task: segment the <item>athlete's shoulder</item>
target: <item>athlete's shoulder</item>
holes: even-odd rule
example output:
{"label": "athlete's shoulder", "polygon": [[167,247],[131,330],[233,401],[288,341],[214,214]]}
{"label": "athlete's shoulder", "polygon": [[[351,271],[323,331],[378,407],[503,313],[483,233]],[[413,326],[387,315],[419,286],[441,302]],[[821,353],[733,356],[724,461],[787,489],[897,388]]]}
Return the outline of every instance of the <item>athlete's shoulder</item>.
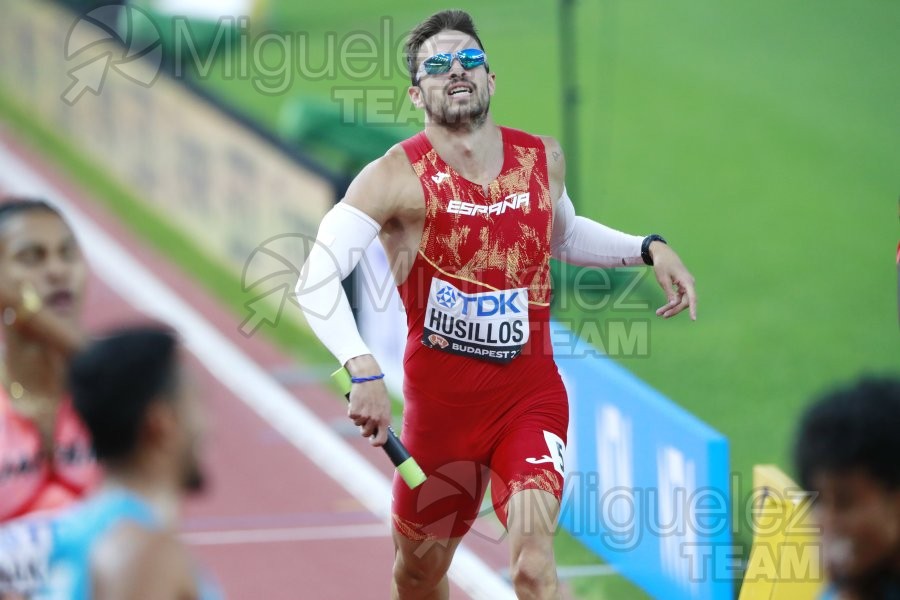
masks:
{"label": "athlete's shoulder", "polygon": [[420,201],[421,187],[402,146],[398,144],[391,147],[385,154],[366,165],[354,179],[348,188],[344,198],[345,202],[361,210],[383,225],[393,218],[410,203]]}
{"label": "athlete's shoulder", "polygon": [[187,582],[191,582],[191,562],[185,548],[171,532],[158,529],[148,529],[135,522],[125,521],[118,525],[104,537],[91,554],[90,570],[97,589],[104,591],[97,597],[108,598],[140,598],[143,590],[151,588],[165,594],[158,597],[173,597],[184,588]]}
{"label": "athlete's shoulder", "polygon": [[[409,165],[413,162],[411,159],[408,142],[414,138],[410,138],[392,146],[380,157],[375,161],[381,163],[383,168],[404,173],[412,172]],[[419,146],[415,143],[414,146]]]}
{"label": "athlete's shoulder", "polygon": [[563,182],[565,177],[565,157],[561,145],[557,139],[551,136],[545,135],[539,135],[538,137],[542,142],[544,146],[547,159],[548,174],[551,178]]}
{"label": "athlete's shoulder", "polygon": [[553,151],[562,152],[561,144],[559,142],[555,137],[547,135],[535,135],[541,141],[549,155]]}
{"label": "athlete's shoulder", "polygon": [[368,192],[377,192],[381,194],[389,193],[395,190],[398,183],[402,183],[404,178],[416,178],[405,151],[400,144],[395,144],[382,155],[365,166],[359,173],[351,184],[348,193],[356,186],[366,187]]}

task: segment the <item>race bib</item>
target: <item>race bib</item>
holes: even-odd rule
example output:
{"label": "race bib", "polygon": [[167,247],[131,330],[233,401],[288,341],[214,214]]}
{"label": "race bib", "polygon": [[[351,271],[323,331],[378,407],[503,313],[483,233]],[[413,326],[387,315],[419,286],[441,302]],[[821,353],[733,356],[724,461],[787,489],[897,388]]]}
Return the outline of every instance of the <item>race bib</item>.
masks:
{"label": "race bib", "polygon": [[526,288],[520,288],[469,294],[461,291],[450,283],[434,277],[431,284],[426,310],[422,342],[425,346],[454,354],[500,363],[507,363],[519,355],[529,336],[528,303],[528,292]]}
{"label": "race bib", "polygon": [[19,594],[29,597],[38,592],[47,581],[50,558],[53,547],[52,525],[48,519],[25,519],[18,521],[12,521],[0,528],[0,596]]}

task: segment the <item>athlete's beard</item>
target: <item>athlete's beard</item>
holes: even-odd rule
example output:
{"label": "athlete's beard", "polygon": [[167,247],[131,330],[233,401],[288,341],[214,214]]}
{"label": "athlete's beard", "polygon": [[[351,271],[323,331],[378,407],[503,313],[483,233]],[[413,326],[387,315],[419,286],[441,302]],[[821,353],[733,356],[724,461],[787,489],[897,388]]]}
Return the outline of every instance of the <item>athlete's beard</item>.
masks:
{"label": "athlete's beard", "polygon": [[188,455],[183,462],[183,469],[181,485],[183,490],[189,494],[196,494],[205,490],[206,486],[206,478],[203,470],[196,455],[195,449],[191,448]]}
{"label": "athlete's beard", "polygon": [[[447,84],[441,90],[435,90],[432,99],[427,95],[423,96],[424,107],[430,122],[452,130],[474,130],[481,126],[486,120],[489,112],[490,96],[486,88],[479,85],[464,77],[451,76]],[[464,81],[473,87],[470,101],[466,104],[455,103],[446,92],[449,87],[460,82]]]}

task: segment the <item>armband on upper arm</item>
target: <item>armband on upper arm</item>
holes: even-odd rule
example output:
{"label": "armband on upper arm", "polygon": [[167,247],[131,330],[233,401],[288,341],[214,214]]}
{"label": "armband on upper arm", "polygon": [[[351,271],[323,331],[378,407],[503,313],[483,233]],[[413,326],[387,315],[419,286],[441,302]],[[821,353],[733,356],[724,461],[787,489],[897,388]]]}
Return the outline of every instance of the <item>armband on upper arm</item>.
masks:
{"label": "armband on upper arm", "polygon": [[322,219],[315,242],[301,271],[295,290],[297,300],[314,332],[343,366],[350,358],[370,353],[360,335],[341,281],[349,275],[380,230],[379,224],[366,213],[345,203],[339,203]]}
{"label": "armband on upper arm", "polygon": [[635,236],[621,232],[581,216],[576,216],[573,203],[564,189],[555,206],[554,219],[551,236],[551,255],[555,258],[574,265],[596,267],[607,267],[626,266],[643,264],[641,253],[642,236]]}

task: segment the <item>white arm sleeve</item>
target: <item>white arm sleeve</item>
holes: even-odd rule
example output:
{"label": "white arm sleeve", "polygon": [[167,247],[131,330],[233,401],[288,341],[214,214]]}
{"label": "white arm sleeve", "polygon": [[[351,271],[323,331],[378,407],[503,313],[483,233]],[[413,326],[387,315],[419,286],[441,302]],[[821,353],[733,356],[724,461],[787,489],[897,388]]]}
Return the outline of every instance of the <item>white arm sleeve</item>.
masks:
{"label": "white arm sleeve", "polygon": [[341,284],[342,280],[349,275],[380,230],[380,225],[365,213],[342,202],[330,210],[321,221],[316,240],[301,271],[300,277],[295,289],[297,300],[312,329],[317,336],[342,365],[352,358],[370,353],[360,335],[345,292]]}
{"label": "white arm sleeve", "polygon": [[555,208],[553,227],[551,237],[551,255],[559,260],[578,266],[603,267],[607,268],[621,266],[642,265],[641,248],[644,237],[623,233],[586,218],[575,215],[574,207],[564,188]]}

